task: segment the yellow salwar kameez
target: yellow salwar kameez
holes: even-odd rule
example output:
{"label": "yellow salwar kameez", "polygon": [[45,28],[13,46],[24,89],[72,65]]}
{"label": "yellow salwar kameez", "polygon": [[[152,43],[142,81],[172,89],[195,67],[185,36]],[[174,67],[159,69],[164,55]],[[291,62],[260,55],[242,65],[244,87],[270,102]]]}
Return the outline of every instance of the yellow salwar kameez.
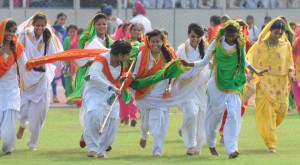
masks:
{"label": "yellow salwar kameez", "polygon": [[276,149],[276,129],[283,120],[286,114],[288,107],[288,101],[290,88],[289,71],[294,70],[293,64],[292,53],[292,49],[290,43],[286,39],[284,35],[283,38],[279,39],[277,45],[273,47],[268,47],[268,35],[263,34],[258,41],[252,46],[247,55],[248,57],[249,63],[259,70],[268,69],[268,72],[261,76],[260,77],[256,76],[255,82],[256,88],[255,111],[255,118],[258,130],[265,143],[268,148],[272,149]]}

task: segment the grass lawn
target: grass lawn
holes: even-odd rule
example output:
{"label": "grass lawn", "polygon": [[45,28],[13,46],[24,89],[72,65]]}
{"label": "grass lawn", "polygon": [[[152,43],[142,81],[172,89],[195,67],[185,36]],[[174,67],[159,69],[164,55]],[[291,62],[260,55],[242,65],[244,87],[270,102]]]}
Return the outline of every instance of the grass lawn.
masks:
{"label": "grass lawn", "polygon": [[268,150],[263,141],[258,133],[254,119],[254,111],[252,107],[247,109],[243,118],[242,129],[239,138],[239,147],[240,157],[234,160],[229,160],[226,154],[224,146],[220,145],[216,146],[221,156],[217,157],[212,157],[206,145],[203,149],[201,156],[185,156],[186,149],[183,144],[182,140],[178,135],[178,130],[182,121],[182,114],[176,109],[170,110],[170,125],[164,145],[164,152],[162,157],[152,157],[151,152],[153,138],[150,136],[146,149],[141,149],[138,144],[140,137],[139,126],[135,127],[126,127],[120,124],[117,136],[115,141],[112,146],[114,148],[108,153],[109,159],[99,159],[86,157],[87,152],[87,148],[81,149],[78,143],[82,132],[79,123],[78,117],[79,109],[50,109],[36,151],[29,151],[26,144],[29,137],[29,133],[28,129],[25,131],[23,139],[17,141],[14,153],[10,156],[6,156],[0,155],[0,165],[8,165],[12,164],[21,165],[63,164],[81,164],[85,165],[94,164],[107,164],[112,165],[116,164],[120,165],[127,164],[135,165],[140,164],[154,165],[167,164],[186,164],[190,165],[195,164],[207,164],[211,165],[216,164],[252,164],[261,165],[268,164],[273,165],[280,164],[300,164],[300,117],[296,111],[289,113],[277,130],[277,153],[271,154],[267,152]]}

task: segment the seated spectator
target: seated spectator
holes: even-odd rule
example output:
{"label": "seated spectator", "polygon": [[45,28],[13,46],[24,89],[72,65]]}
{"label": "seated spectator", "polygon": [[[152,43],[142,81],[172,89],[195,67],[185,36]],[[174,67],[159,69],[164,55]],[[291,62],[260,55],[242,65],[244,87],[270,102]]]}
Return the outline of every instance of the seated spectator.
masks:
{"label": "seated spectator", "polygon": [[143,0],[143,5],[144,3],[145,8],[160,8],[158,9],[165,8],[171,8],[172,6],[172,2],[173,4],[172,0]]}
{"label": "seated spectator", "polygon": [[240,3],[239,7],[240,6],[242,8],[254,9],[259,8],[263,8],[264,6],[263,2],[260,0],[241,0]]}

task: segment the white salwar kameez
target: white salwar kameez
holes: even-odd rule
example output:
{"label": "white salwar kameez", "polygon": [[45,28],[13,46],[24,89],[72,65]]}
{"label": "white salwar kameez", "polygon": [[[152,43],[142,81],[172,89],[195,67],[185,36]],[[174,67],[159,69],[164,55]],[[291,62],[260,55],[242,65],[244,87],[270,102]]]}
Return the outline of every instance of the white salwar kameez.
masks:
{"label": "white salwar kameez", "polygon": [[[215,82],[215,76],[213,71],[208,83],[208,101],[205,122],[205,126],[207,141],[209,148],[215,148],[216,144],[216,136],[219,131],[223,115],[225,109],[227,109],[228,114],[226,119],[226,123],[224,127],[224,142],[227,154],[229,155],[235,151],[238,151],[238,136],[240,131],[241,125],[241,100],[239,94],[232,92],[227,92],[219,90]],[[212,58],[211,54],[213,50],[217,40],[213,40],[209,47],[207,49],[204,59],[194,62],[195,66],[193,67],[201,67],[207,64]],[[223,37],[221,43],[224,49],[229,52],[234,49],[237,45],[231,45],[233,46],[228,45],[225,41],[225,37]],[[248,62],[246,60],[246,66],[248,66]]]}
{"label": "white salwar kameez", "polygon": [[[96,36],[94,36],[92,41],[89,44],[85,45],[84,49],[108,49],[103,45],[105,41],[105,38],[103,39],[100,38]],[[80,124],[83,130],[84,130],[84,126],[85,114],[86,111],[84,110],[85,104],[83,101],[83,105],[82,105],[80,110],[79,117]],[[95,57],[86,57],[88,58],[83,58],[74,60],[75,63],[80,67],[84,66],[87,62],[95,59]],[[83,91],[85,87],[85,82],[84,84],[84,86]]]}
{"label": "white salwar kameez", "polygon": [[[109,110],[111,106],[107,101],[114,95],[116,96],[114,91],[108,90],[110,85],[112,86],[111,82],[107,79],[103,72],[103,67],[102,63],[98,62],[94,62],[91,66],[87,74],[90,76],[90,80],[85,83],[85,87],[83,95],[84,108],[86,112],[85,117],[84,138],[87,145],[90,151],[96,152],[99,157],[105,155],[106,149],[112,144],[115,139],[118,127],[119,109],[119,105],[118,101],[115,103],[106,123],[102,134],[100,135],[99,131],[103,123],[105,118],[108,114]],[[117,79],[120,74],[121,66],[113,67],[109,64],[109,68],[114,79]],[[110,51],[104,55],[110,64]]]}
{"label": "white salwar kameez", "polygon": [[[163,148],[163,144],[169,124],[169,109],[168,107],[164,107],[157,104],[153,106],[152,105],[148,105],[147,102],[142,102],[147,100],[147,99],[152,97],[157,98],[161,100],[163,100],[162,96],[164,92],[168,85],[168,80],[162,80],[154,85],[154,86],[149,93],[145,95],[142,99],[137,100],[137,98],[135,101],[138,108],[140,112],[141,122],[141,138],[145,140],[147,140],[150,130],[154,138],[154,140],[152,148],[152,154],[155,155],[161,155],[162,153]],[[140,52],[137,58],[135,69],[133,74],[136,76],[140,67],[142,53]],[[150,58],[148,66],[148,70],[152,68],[155,64],[154,58],[153,57],[151,53],[150,54]]]}
{"label": "white salwar kameez", "polygon": [[[9,70],[1,77],[0,78],[0,132],[0,136],[3,141],[2,150],[5,153],[13,152],[16,140],[16,127],[18,115],[18,113],[20,110],[20,89],[18,84],[17,65],[17,64],[13,64]],[[26,68],[24,68],[26,61],[26,56],[24,52],[23,52],[20,57],[17,61],[18,65],[19,65],[19,70],[23,70]],[[9,56],[10,55],[4,54],[4,58],[8,58]]]}
{"label": "white salwar kameez", "polygon": [[[45,68],[46,72],[39,72],[33,70],[29,71],[25,69],[21,71],[21,108],[19,120],[21,128],[25,128],[28,123],[29,125],[29,129],[31,134],[30,139],[28,143],[29,148],[35,148],[38,142],[39,137],[45,121],[47,111],[49,110],[50,102],[50,94],[49,92],[50,88],[50,84],[54,77],[55,66],[51,64],[45,64]],[[32,27],[31,29],[23,31],[20,36],[20,42],[22,42],[25,48],[25,52],[28,60],[44,56],[44,43],[38,51],[39,43],[43,40],[43,36],[41,34],[40,38],[35,38],[34,31]],[[47,54],[54,54],[63,51],[62,45],[57,38],[52,38],[53,36],[48,40],[50,41],[47,48]],[[28,35],[32,35],[32,41],[31,39]],[[60,62],[57,62],[56,65],[60,65]]]}
{"label": "white salwar kameez", "polygon": [[[200,68],[194,68],[182,74],[178,79],[184,85],[188,85],[191,83],[188,81],[193,81],[196,79],[202,79],[204,83],[198,84],[192,88],[195,90],[194,95],[188,95],[192,97],[181,103],[180,108],[183,113],[183,121],[181,129],[182,131],[182,136],[184,143],[187,148],[195,148],[195,152],[201,152],[202,148],[206,141],[206,137],[205,132],[204,123],[206,111],[207,97],[206,91],[207,87],[206,83],[209,77],[209,72],[208,65]],[[195,50],[190,44],[189,39],[187,42],[179,46],[176,53],[178,57],[187,61],[192,62],[198,60],[200,57],[198,46]],[[173,90],[177,90],[176,88]]]}

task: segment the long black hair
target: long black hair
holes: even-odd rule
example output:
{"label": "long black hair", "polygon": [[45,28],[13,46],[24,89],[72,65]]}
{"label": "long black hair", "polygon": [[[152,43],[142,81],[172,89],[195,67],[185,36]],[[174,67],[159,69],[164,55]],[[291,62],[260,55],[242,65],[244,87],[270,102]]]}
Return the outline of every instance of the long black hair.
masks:
{"label": "long black hair", "polygon": [[[106,23],[108,19],[107,16],[103,13],[97,13],[95,17],[93,19],[94,26],[96,22],[101,19],[105,19]],[[108,37],[107,33],[105,33],[105,47],[108,48],[110,47],[109,42],[109,35]]]}
{"label": "long black hair", "polygon": [[204,30],[202,26],[196,23],[191,23],[188,27],[188,34],[189,34],[193,31],[195,33],[199,36],[201,37],[201,40],[198,46],[199,51],[201,59],[205,58],[204,57],[204,40],[202,39],[203,35],[204,35]]}
{"label": "long black hair", "polygon": [[57,24],[57,21],[60,17],[65,16],[67,19],[67,15],[64,13],[62,12],[57,15],[54,25],[55,24]]}
{"label": "long black hair", "polygon": [[[20,73],[19,66],[17,62],[18,58],[16,52],[16,44],[14,40],[12,39],[9,44],[10,44],[10,48],[13,54],[17,68],[18,83],[20,83]],[[13,20],[9,20],[6,24],[5,29],[5,31],[9,30],[12,27],[17,27],[17,23]]]}
{"label": "long black hair", "polygon": [[[236,45],[237,55],[238,65],[237,67],[239,68],[241,61],[241,55],[238,39],[238,38],[237,36],[234,40],[234,41]],[[238,28],[230,24],[230,25],[227,26],[224,30],[225,33],[238,33]]]}
{"label": "long black hair", "polygon": [[277,20],[271,25],[270,30],[279,29],[283,31],[287,30],[285,29],[286,25],[285,21],[283,19],[279,19]]}
{"label": "long black hair", "polygon": [[[44,50],[44,56],[46,55],[47,51],[48,41],[49,41],[51,37],[51,33],[49,29],[47,28],[46,27],[43,33]],[[47,18],[45,14],[39,13],[37,14],[33,17],[33,24],[32,22],[33,26],[35,24],[37,20],[43,20],[45,21],[45,25],[47,25]]]}
{"label": "long black hair", "polygon": [[[132,48],[131,44],[128,42],[124,40],[118,40],[114,42],[111,46],[111,54],[115,56],[117,56],[120,52],[122,55],[129,54]],[[121,61],[120,60],[121,70],[120,74],[118,78],[120,78],[123,71],[123,62]]]}
{"label": "long black hair", "polygon": [[[165,39],[165,38],[163,33],[159,30],[155,29],[151,31],[147,33],[146,32],[146,36],[150,37],[149,38],[149,42],[151,38],[156,36],[160,36],[160,37],[163,43]],[[172,60],[171,55],[167,49],[164,45],[162,45],[161,50],[163,54],[166,61],[167,62],[168,62]]]}
{"label": "long black hair", "polygon": [[[132,24],[128,26],[130,27],[129,31],[131,34],[132,29],[136,26],[140,26],[141,30],[143,29],[142,25],[139,23],[130,23]],[[137,39],[139,43],[140,42],[141,44],[142,41],[140,37],[138,35]]]}

